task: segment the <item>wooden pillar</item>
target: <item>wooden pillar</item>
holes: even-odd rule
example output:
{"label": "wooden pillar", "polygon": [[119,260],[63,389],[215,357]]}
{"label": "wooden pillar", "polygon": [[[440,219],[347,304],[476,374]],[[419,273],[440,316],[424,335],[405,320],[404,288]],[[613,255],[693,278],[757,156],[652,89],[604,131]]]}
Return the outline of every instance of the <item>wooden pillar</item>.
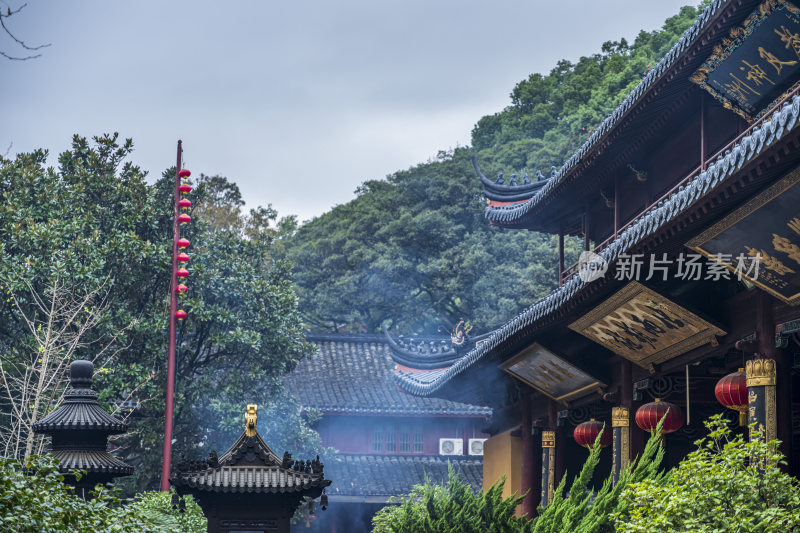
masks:
{"label": "wooden pillar", "polygon": [[559,230],[558,251],[559,255],[558,272],[558,283],[559,287],[562,283],[564,270],[565,269],[564,260],[564,235],[563,230]]}
{"label": "wooden pillar", "polygon": [[628,465],[630,461],[630,412],[628,408],[624,407],[614,407],[612,410],[613,451],[612,476],[614,484],[617,483],[621,474]]}
{"label": "wooden pillar", "polygon": [[620,180],[618,176],[615,176],[614,181],[614,236],[616,237],[621,225],[620,190]]}
{"label": "wooden pillar", "polygon": [[556,435],[554,430],[544,430],[542,433],[541,447],[542,451],[541,468],[542,469],[541,486],[540,505],[544,507],[551,503],[553,498],[555,483],[555,445]]}
{"label": "wooden pillar", "polygon": [[[622,360],[620,364],[621,395],[620,402],[623,407],[627,408],[631,417],[640,406],[640,402],[633,402],[633,390],[632,363],[627,360]],[[638,429],[632,430],[629,424],[629,446],[627,459],[629,461],[641,454],[644,449],[644,433]]]}
{"label": "wooden pillar", "polygon": [[589,252],[590,248],[590,243],[589,228],[590,222],[589,217],[589,213],[588,209],[586,209],[583,220],[584,245],[584,250]]}
{"label": "wooden pillar", "polygon": [[540,505],[544,507],[552,501],[556,480],[556,440],[557,418],[557,407],[555,401],[549,399],[548,408],[548,429],[543,431],[541,443],[542,448],[541,469],[542,473],[541,482],[541,496]]}
{"label": "wooden pillar", "polygon": [[539,451],[534,436],[530,394],[525,394],[522,399],[521,442],[521,475],[520,492],[523,494],[527,493],[521,504],[521,512],[523,516],[534,517],[540,499],[540,495],[537,489],[537,478],[541,468]]}
{"label": "wooden pillar", "polygon": [[748,421],[750,425],[755,424],[755,428],[751,428],[751,439],[754,433],[759,433],[768,441],[777,438],[777,420],[775,387],[776,381],[776,368],[775,361],[771,359],[754,359],[746,362],[746,381],[748,392]]}
{"label": "wooden pillar", "polygon": [[700,162],[701,170],[706,170],[707,148],[707,144],[705,108],[705,96],[703,92],[699,92],[700,96]]}
{"label": "wooden pillar", "polygon": [[[768,440],[776,438],[781,441],[779,449],[787,458],[791,458],[792,432],[791,407],[791,368],[792,364],[787,354],[776,346],[775,339],[776,325],[773,312],[774,298],[764,291],[760,291],[757,306],[758,350],[762,356],[773,361],[774,377],[772,387],[764,389],[765,400],[764,413]],[[774,426],[774,431],[770,434],[770,428]],[[756,411],[760,412],[758,405]],[[748,384],[750,379],[748,373]],[[769,380],[765,377],[765,382]]]}

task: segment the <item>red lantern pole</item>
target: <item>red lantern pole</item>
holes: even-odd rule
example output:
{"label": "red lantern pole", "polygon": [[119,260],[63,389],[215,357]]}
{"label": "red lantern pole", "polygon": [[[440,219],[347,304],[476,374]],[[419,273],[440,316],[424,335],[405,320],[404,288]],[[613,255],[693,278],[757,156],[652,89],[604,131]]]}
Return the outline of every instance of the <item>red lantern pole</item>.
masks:
{"label": "red lantern pole", "polygon": [[170,311],[168,349],[166,401],[161,484],[161,491],[167,492],[170,488],[169,479],[171,468],[171,459],[173,424],[174,387],[175,379],[176,353],[176,341],[177,281],[176,277],[177,267],[178,241],[180,237],[179,224],[180,178],[179,173],[182,166],[182,141],[178,140],[174,200],[173,246],[170,288]]}

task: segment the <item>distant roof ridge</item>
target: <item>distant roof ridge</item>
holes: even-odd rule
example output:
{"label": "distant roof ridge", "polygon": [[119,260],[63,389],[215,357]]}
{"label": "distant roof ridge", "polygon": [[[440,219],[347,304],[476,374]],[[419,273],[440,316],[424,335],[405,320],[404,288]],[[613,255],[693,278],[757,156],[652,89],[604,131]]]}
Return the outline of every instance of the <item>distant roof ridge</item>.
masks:
{"label": "distant roof ridge", "polygon": [[[310,342],[378,342],[384,344],[388,343],[386,336],[382,333],[335,333],[313,332],[307,332],[306,339]],[[447,334],[434,335],[430,334],[402,334],[403,337],[417,339],[427,341],[449,340],[450,336]]]}

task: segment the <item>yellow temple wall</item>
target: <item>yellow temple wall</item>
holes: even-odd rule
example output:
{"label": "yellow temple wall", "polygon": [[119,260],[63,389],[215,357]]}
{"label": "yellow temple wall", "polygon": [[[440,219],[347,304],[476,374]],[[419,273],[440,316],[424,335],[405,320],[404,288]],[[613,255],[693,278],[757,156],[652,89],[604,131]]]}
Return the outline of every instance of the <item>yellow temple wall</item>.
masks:
{"label": "yellow temple wall", "polygon": [[484,492],[505,475],[506,480],[502,496],[507,497],[515,493],[519,494],[521,485],[521,438],[512,436],[510,432],[505,432],[488,439],[484,444],[483,469],[483,488]]}

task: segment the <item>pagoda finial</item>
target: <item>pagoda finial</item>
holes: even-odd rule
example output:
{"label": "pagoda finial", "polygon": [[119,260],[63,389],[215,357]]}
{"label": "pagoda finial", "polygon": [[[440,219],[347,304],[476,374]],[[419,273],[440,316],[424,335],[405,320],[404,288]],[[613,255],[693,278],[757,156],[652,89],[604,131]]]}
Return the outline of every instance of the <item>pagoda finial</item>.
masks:
{"label": "pagoda finial", "polygon": [[257,423],[257,405],[253,404],[248,404],[245,416],[245,435],[248,437],[254,437],[257,433],[256,429]]}

